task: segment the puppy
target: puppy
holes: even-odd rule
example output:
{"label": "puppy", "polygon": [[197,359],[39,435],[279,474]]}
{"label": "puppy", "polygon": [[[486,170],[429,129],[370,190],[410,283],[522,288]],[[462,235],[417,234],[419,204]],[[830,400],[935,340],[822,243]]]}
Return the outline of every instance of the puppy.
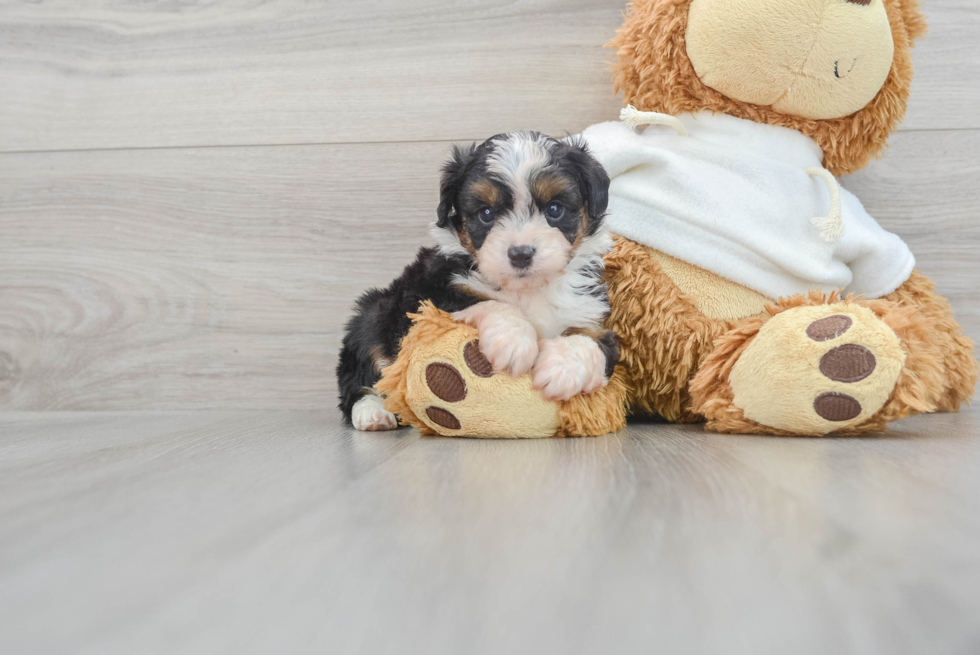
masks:
{"label": "puppy", "polygon": [[337,372],[342,414],[359,430],[388,430],[398,423],[373,390],[383,368],[396,359],[400,342],[412,325],[406,314],[417,311],[424,299],[478,329],[480,349],[496,371],[518,376],[531,371],[534,385],[548,399],[563,400],[604,387],[619,359],[616,335],[600,327],[609,311],[606,287],[602,280],[603,256],[613,244],[603,225],[608,196],[609,176],[575,137],[560,141],[538,133],[518,132],[494,136],[481,145],[455,149],[443,169],[437,218],[431,229],[439,248],[421,248],[416,259],[388,288],[370,290],[358,299],[355,313],[347,325]]}

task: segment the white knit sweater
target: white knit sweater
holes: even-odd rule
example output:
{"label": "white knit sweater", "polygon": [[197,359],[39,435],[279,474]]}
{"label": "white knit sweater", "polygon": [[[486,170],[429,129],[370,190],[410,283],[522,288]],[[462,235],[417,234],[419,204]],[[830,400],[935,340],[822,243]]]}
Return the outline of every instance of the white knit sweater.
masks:
{"label": "white knit sweater", "polygon": [[620,122],[598,123],[582,133],[590,148],[611,177],[608,223],[611,231],[732,280],[774,299],[815,289],[852,291],[874,299],[894,291],[909,277],[915,262],[909,248],[898,236],[882,229],[852,193],[839,189],[844,231],[842,238],[828,242],[811,220],[829,213],[832,195],[827,181],[807,173],[806,168],[821,168],[822,151],[812,139],[792,129],[761,124],[723,114],[699,113],[678,116],[688,134],[684,137],[669,127],[650,126],[641,134]]}

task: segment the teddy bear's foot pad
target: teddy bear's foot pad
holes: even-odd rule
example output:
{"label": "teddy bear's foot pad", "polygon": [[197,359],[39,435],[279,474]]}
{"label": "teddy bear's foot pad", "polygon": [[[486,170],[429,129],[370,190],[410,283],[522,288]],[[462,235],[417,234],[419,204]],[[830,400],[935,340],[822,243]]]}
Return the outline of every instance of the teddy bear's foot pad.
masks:
{"label": "teddy bear's foot pad", "polygon": [[806,434],[824,434],[856,425],[874,415],[887,402],[905,359],[898,338],[891,329],[868,309],[854,304],[798,306],[777,314],[765,324],[732,368],[730,379],[735,403],[748,418],[766,426]]}
{"label": "teddy bear's foot pad", "polygon": [[[426,366],[425,383],[431,393],[439,399],[447,403],[458,403],[466,399],[468,391],[464,377],[455,366],[442,362],[434,362]],[[493,373],[491,364],[479,350],[478,339],[466,343],[463,350],[463,360],[471,372],[481,378],[491,377]],[[460,430],[462,425],[459,419],[450,411],[441,407],[430,406],[424,411],[430,421],[448,430]]]}
{"label": "teddy bear's foot pad", "polygon": [[520,437],[552,437],[560,427],[557,404],[544,400],[538,392],[531,390],[531,378],[527,375],[515,379],[506,374],[495,374],[491,364],[481,351],[474,329],[462,326],[418,353],[419,357],[408,369],[406,399],[416,416],[435,432],[447,436]]}

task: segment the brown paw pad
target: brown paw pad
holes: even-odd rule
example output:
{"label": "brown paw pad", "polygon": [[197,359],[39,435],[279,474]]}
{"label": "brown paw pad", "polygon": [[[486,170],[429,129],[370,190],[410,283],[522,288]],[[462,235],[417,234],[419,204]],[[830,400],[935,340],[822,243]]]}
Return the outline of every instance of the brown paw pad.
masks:
{"label": "brown paw pad", "polygon": [[426,412],[429,419],[434,423],[447,429],[456,430],[460,429],[461,425],[458,419],[450,412],[444,409],[436,407],[427,407]]}
{"label": "brown paw pad", "polygon": [[829,392],[819,395],[814,402],[814,409],[818,415],[828,421],[840,422],[851,420],[859,416],[862,410],[860,403],[854,398],[845,394],[836,392]]}
{"label": "brown paw pad", "polygon": [[437,362],[427,365],[425,373],[425,381],[432,393],[445,402],[453,403],[462,401],[467,396],[467,390],[465,382],[462,376],[456,368],[446,363]]}
{"label": "brown paw pad", "polygon": [[806,333],[811,340],[819,342],[830,340],[838,337],[844,334],[852,326],[853,322],[851,317],[844,315],[832,315],[812,322],[806,329]]}
{"label": "brown paw pad", "polygon": [[857,382],[866,378],[874,372],[876,365],[875,356],[865,347],[855,344],[845,344],[832,349],[822,356],[819,367],[824,376],[835,381],[847,383]]}
{"label": "brown paw pad", "polygon": [[473,373],[482,378],[490,378],[493,374],[493,369],[492,365],[479,349],[479,340],[474,340],[465,344],[463,353],[464,361]]}

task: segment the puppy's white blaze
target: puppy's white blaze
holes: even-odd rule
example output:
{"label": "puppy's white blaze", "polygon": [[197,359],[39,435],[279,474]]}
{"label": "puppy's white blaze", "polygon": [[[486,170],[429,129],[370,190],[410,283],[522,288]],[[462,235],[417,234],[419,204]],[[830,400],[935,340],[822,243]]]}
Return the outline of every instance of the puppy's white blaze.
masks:
{"label": "puppy's white blaze", "polygon": [[580,393],[590,393],[608,384],[605,374],[605,357],[598,345],[593,339],[583,335],[571,336],[542,340],[539,345],[539,354],[533,369],[533,386],[541,391],[546,398],[553,400],[567,400]]}
{"label": "puppy's white blaze", "polygon": [[592,272],[604,268],[603,256],[612,249],[613,242],[604,226],[595,234],[582,240],[579,247],[564,269],[564,273],[556,277],[546,285],[526,291],[504,289],[476,271],[455,277],[452,283],[470,288],[479,294],[517,307],[534,327],[539,337],[543,339],[558,337],[570,328],[598,329],[608,313],[608,307],[604,299],[593,296],[589,292],[596,284]]}
{"label": "puppy's white blaze", "polygon": [[467,250],[461,245],[458,235],[452,228],[440,228],[436,222],[430,223],[429,233],[435,241],[440,254],[447,256],[468,254]]}
{"label": "puppy's white blaze", "polygon": [[381,431],[394,429],[398,426],[396,416],[385,409],[381,398],[373,393],[367,393],[353,405],[351,418],[354,429],[365,431]]}
{"label": "puppy's white blaze", "polygon": [[547,137],[524,132],[517,132],[496,143],[493,150],[487,158],[488,171],[503,180],[514,194],[514,206],[519,218],[531,206],[533,200],[530,188],[530,181],[534,175],[546,167],[549,163],[548,151],[549,143]]}

